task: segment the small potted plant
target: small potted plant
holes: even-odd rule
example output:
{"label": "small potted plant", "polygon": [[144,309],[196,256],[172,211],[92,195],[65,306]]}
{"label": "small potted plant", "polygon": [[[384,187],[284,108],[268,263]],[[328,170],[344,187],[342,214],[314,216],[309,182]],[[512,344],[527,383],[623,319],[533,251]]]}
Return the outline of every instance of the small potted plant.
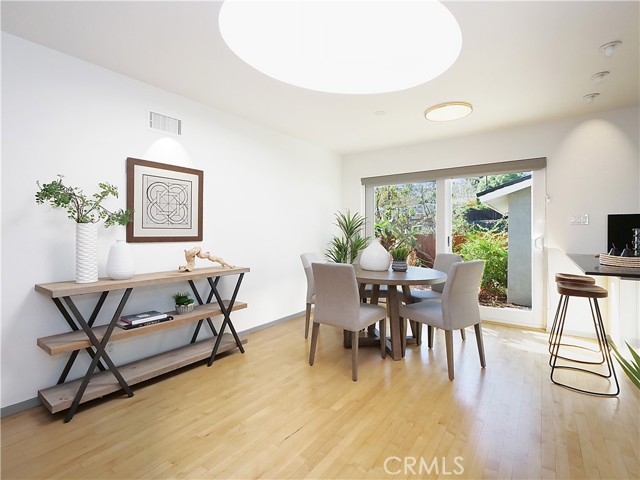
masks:
{"label": "small potted plant", "polygon": [[183,293],[180,292],[173,295],[173,297],[175,304],[176,311],[178,315],[190,313],[193,311],[194,305],[194,301],[187,292]]}
{"label": "small potted plant", "polygon": [[389,251],[393,259],[392,266],[393,271],[403,272],[407,271],[407,258],[409,254],[410,249],[406,246],[401,244],[396,246]]}

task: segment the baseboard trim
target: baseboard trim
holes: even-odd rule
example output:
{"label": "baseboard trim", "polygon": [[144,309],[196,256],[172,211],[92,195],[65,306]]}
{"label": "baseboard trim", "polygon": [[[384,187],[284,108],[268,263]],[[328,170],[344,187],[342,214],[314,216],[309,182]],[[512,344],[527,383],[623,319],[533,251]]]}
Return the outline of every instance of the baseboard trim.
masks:
{"label": "baseboard trim", "polygon": [[[41,402],[38,396],[21,402],[0,408],[0,418],[3,418],[14,415],[28,409],[41,405]],[[267,323],[253,327],[247,330],[242,331],[243,335],[248,335],[282,323],[290,321],[304,316],[306,312],[302,311]]]}

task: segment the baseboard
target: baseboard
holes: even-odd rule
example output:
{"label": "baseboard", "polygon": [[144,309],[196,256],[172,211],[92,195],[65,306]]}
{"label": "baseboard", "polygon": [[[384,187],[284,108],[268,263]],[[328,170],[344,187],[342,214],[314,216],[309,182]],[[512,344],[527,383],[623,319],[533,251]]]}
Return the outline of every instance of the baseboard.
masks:
{"label": "baseboard", "polygon": [[28,409],[41,405],[40,399],[36,397],[5,407],[0,408],[0,418],[7,417],[21,412]]}
{"label": "baseboard", "polygon": [[[21,412],[28,409],[41,405],[40,399],[36,397],[15,404],[0,408],[0,418],[7,417]],[[304,317],[305,313],[306,312],[302,311],[261,325],[259,325],[240,332],[244,335],[249,335],[256,332],[297,318]]]}

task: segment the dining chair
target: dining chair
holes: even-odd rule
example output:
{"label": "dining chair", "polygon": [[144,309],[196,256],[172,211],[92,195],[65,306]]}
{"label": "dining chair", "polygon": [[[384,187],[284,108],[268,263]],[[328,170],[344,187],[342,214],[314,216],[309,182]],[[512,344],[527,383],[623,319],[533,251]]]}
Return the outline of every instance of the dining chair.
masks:
{"label": "dining chair", "polygon": [[[387,311],[383,307],[361,302],[353,265],[334,263],[313,263],[312,268],[316,292],[311,344],[309,359],[310,366],[314,364],[319,328],[320,324],[330,325],[351,332],[352,364],[352,381],[358,381],[358,369],[357,365],[359,332],[370,325],[380,322],[380,331],[385,333]],[[381,357],[386,358],[386,342],[380,341]]]}
{"label": "dining chair", "polygon": [[486,367],[478,300],[478,295],[485,262],[481,260],[454,263],[451,267],[444,288],[440,302],[423,302],[402,306],[400,310],[400,316],[428,325],[428,348],[433,348],[433,327],[445,330],[445,339],[449,379],[454,380],[453,339],[453,331],[473,325],[475,330],[480,359],[481,368]]}
{"label": "dining chair", "polygon": [[308,338],[308,334],[310,322],[312,305],[315,303],[315,290],[313,274],[311,266],[312,262],[324,261],[315,253],[304,253],[300,255],[303,266],[307,282],[306,304],[305,321],[305,339]]}
{"label": "dining chair", "polygon": [[[412,303],[431,300],[440,300],[446,283],[447,281],[431,285],[431,289],[421,290],[415,289],[411,290]],[[436,270],[441,271],[448,274],[451,266],[455,263],[464,261],[463,260],[462,256],[457,254],[442,253],[438,253],[433,264],[433,269]],[[465,329],[460,330],[462,340],[465,341],[466,339]],[[421,345],[421,337],[418,340],[418,345]]]}

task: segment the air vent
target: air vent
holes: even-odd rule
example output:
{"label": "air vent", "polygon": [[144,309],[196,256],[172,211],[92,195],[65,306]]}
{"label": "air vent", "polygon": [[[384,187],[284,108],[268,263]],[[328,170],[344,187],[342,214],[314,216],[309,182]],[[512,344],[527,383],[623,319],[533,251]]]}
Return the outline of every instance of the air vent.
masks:
{"label": "air vent", "polygon": [[149,125],[151,129],[157,130],[165,132],[176,135],[181,135],[182,121],[181,120],[164,115],[154,112],[149,112]]}

